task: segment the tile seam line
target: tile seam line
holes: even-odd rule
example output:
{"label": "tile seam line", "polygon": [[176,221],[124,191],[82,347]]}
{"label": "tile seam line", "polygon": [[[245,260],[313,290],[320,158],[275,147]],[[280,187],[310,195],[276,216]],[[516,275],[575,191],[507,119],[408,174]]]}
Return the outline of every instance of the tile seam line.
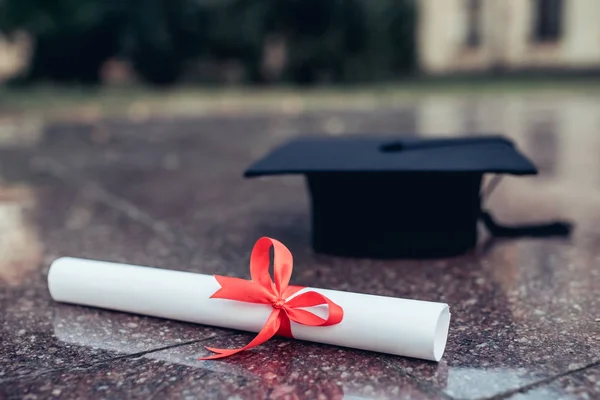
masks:
{"label": "tile seam line", "polygon": [[128,218],[149,228],[160,237],[165,240],[172,243],[180,243],[190,250],[193,250],[196,242],[186,235],[176,233],[165,223],[159,219],[155,218],[134,204],[123,198],[107,190],[95,180],[89,180],[93,183],[85,183],[80,175],[66,173],[66,167],[59,161],[51,157],[43,157],[38,159],[39,165],[39,171],[47,174],[68,184],[76,186],[81,189],[88,189],[93,199],[119,212]]}
{"label": "tile seam line", "polygon": [[499,393],[493,396],[479,399],[480,400],[502,400],[507,399],[516,394],[521,393],[525,393],[533,389],[544,386],[557,380],[563,377],[567,376],[590,369],[600,365],[600,359],[593,362],[572,370],[568,370],[564,372],[557,374],[551,376],[511,390],[504,392]]}
{"label": "tile seam line", "polygon": [[218,338],[233,336],[237,334],[236,332],[222,334],[209,336],[199,339],[169,345],[134,353],[119,355],[121,356],[111,357],[94,362],[71,365],[59,368],[48,369],[22,376],[14,376],[3,379],[0,379],[0,384],[4,384],[12,382],[32,380],[41,377],[59,372],[71,370],[81,369],[85,370],[99,365],[112,363],[112,362],[124,359],[140,357],[149,354],[166,350],[203,342]]}

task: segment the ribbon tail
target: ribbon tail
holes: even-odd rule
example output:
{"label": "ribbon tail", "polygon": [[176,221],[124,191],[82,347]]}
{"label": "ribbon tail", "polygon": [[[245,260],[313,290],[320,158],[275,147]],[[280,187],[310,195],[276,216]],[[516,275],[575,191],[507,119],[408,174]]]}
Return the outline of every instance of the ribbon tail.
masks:
{"label": "ribbon tail", "polygon": [[262,329],[252,341],[244,347],[236,349],[221,349],[208,347],[204,347],[210,351],[217,354],[210,356],[199,358],[199,360],[212,360],[227,357],[252,348],[257,346],[267,341],[276,334],[280,327],[280,309],[274,309],[270,315]]}
{"label": "ribbon tail", "polygon": [[221,287],[209,298],[213,298],[231,300],[254,303],[271,304],[276,297],[258,284],[254,282],[238,278],[224,276],[214,275],[214,277]]}
{"label": "ribbon tail", "polygon": [[289,318],[285,309],[282,309],[283,312],[280,312],[279,317],[280,326],[277,332],[277,335],[289,338],[293,338],[293,336],[291,328],[291,323]]}

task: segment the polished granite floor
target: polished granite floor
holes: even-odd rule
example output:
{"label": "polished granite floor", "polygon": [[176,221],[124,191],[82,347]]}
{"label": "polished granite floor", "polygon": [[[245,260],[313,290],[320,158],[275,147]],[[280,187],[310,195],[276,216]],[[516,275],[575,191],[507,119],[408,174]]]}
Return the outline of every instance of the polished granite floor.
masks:
{"label": "polished granite floor", "polygon": [[[20,135],[18,129],[0,130],[0,399],[98,398],[365,399],[378,398],[423,399],[600,399],[600,112],[598,96],[507,96],[466,98],[432,96],[394,108],[364,110],[224,115],[137,120],[121,119],[47,123]],[[575,221],[576,230],[570,239],[527,239],[495,241],[484,234],[477,249],[461,257],[423,261],[378,261],[337,258],[314,254],[309,247],[309,213],[303,179],[296,177],[243,180],[242,171],[254,160],[288,138],[308,131],[336,135],[368,132],[455,136],[465,132],[498,132],[510,136],[540,166],[540,176],[528,178],[506,178],[488,201],[498,218],[508,223],[563,218]],[[295,259],[294,284],[450,303],[453,316],[446,353],[438,363],[277,338],[252,351],[221,361],[197,361],[198,356],[208,354],[202,346],[226,347],[246,344],[252,334],[82,307],[53,303],[47,290],[46,277],[51,260],[65,255],[207,273],[248,275],[249,252],[257,238],[264,235],[278,238],[293,251]]]}

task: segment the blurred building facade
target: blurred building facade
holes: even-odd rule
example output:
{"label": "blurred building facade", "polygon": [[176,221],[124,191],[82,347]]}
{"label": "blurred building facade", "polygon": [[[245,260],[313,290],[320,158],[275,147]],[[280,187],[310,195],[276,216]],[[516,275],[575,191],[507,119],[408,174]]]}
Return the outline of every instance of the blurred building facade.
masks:
{"label": "blurred building facade", "polygon": [[419,0],[417,43],[420,67],[423,72],[433,74],[442,74],[468,72],[484,72],[492,70],[518,71],[548,69],[557,70],[589,70],[600,69],[600,0]]}

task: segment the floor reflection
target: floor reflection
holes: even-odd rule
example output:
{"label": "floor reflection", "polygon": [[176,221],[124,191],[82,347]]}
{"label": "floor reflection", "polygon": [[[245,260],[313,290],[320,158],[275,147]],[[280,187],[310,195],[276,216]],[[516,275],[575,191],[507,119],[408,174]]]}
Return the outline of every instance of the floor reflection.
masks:
{"label": "floor reflection", "polygon": [[536,150],[530,154],[532,159],[538,170],[542,179],[546,179],[553,178],[559,168],[558,164],[560,160],[558,156],[560,147],[558,135],[556,133],[556,122],[551,119],[545,119],[545,120],[533,122],[527,130],[528,134],[527,140],[528,142],[527,148]]}
{"label": "floor reflection", "polygon": [[9,186],[0,184],[0,283],[12,286],[23,284],[29,275],[36,272],[42,260],[42,245],[31,214],[35,211],[35,198],[31,190],[25,187]]}
{"label": "floor reflection", "polygon": [[[521,386],[523,382],[532,372],[528,369],[511,369],[491,368],[487,369],[477,368],[472,368],[454,367],[449,369],[449,374],[448,385],[446,389],[446,393],[456,398],[465,399],[470,399],[488,397],[496,394],[513,390],[517,387]],[[473,396],[473,384],[479,388],[477,396]]]}
{"label": "floor reflection", "polygon": [[[540,170],[539,176],[532,179],[513,179],[518,182],[514,191],[533,192],[524,188],[534,189],[541,198],[547,198],[551,195],[569,195],[569,200],[581,195],[589,200],[600,197],[600,158],[597,154],[600,150],[600,114],[598,110],[600,102],[597,98],[573,95],[560,97],[540,97],[505,95],[494,98],[486,96],[478,97],[477,106],[469,106],[469,101],[462,98],[438,97],[433,96],[419,102],[417,124],[419,133],[424,136],[460,136],[471,133],[499,133],[512,138],[523,152],[536,162]],[[464,112],[465,106],[470,112]]]}

